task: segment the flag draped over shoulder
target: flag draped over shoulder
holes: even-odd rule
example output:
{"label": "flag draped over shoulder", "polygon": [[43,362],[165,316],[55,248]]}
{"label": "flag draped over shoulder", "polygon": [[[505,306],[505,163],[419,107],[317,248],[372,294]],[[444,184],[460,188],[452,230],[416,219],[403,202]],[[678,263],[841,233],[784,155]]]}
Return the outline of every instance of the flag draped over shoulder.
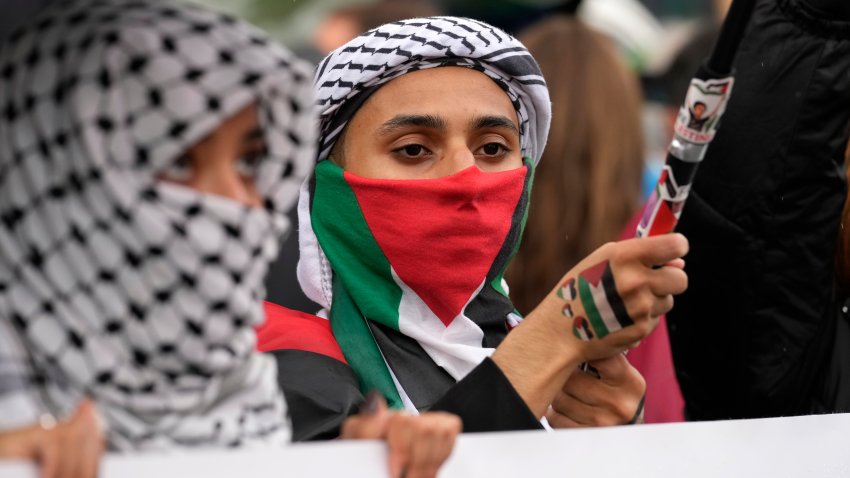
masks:
{"label": "flag draped over shoulder", "polygon": [[[303,184],[299,206],[300,258],[298,276],[305,293],[325,309],[320,315],[327,316],[346,359],[357,374],[362,389],[380,389],[393,406],[416,410],[426,409],[484,359],[520,319],[508,297],[502,275],[517,248],[525,220],[534,167],[544,147],[551,114],[547,88],[536,62],[518,40],[487,24],[465,18],[437,17],[394,22],[369,31],[333,52],[319,65],[315,85],[321,117],[319,162],[314,176]],[[498,84],[514,104],[518,119],[524,167],[499,173],[484,173],[473,167],[442,179],[407,181],[365,179],[348,173],[325,159],[348,122],[369,95],[385,83],[408,72],[443,66],[467,67],[483,73]]]}

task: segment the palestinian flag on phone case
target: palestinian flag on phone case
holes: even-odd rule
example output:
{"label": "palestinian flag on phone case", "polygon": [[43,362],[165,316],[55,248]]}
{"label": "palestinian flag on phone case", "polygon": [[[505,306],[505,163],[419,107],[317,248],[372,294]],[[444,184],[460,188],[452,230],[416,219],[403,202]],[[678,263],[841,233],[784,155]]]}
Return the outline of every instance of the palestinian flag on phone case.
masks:
{"label": "palestinian flag on phone case", "polygon": [[[457,191],[438,181],[420,183],[416,194],[401,194],[384,180],[365,179],[350,175],[330,161],[320,161],[310,186],[312,228],[333,270],[333,302],[329,315],[332,329],[347,360],[358,377],[363,391],[378,389],[393,407],[422,410],[427,408],[490,354],[511,328],[521,320],[503,288],[503,275],[511,257],[515,254],[525,222],[533,168],[529,161],[520,169],[498,173],[460,172],[461,178],[482,193],[474,208],[455,208]],[[485,238],[474,229],[478,223],[494,232]],[[451,230],[434,233],[450,217]],[[468,221],[469,214],[486,214]]]}

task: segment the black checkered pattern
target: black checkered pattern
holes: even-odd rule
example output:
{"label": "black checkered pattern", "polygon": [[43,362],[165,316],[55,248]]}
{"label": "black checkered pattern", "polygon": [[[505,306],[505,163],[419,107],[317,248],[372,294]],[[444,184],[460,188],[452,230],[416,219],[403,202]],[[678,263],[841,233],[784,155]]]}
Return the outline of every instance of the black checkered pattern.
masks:
{"label": "black checkered pattern", "polygon": [[418,70],[442,66],[462,66],[478,70],[495,80],[511,99],[519,117],[522,154],[535,161],[539,160],[546,142],[551,115],[551,107],[547,88],[539,66],[527,50],[518,40],[501,30],[485,23],[467,18],[447,17],[432,17],[405,20],[386,24],[362,34],[328,55],[319,65],[315,82],[321,117],[319,160],[326,159],[339,135],[347,123],[368,95],[383,84],[406,73]]}
{"label": "black checkered pattern", "polygon": [[[30,410],[66,414],[82,396],[93,397],[108,426],[110,446],[121,449],[156,448],[178,445],[234,445],[254,441],[285,441],[289,435],[273,362],[255,352],[254,327],[262,321],[263,278],[280,236],[288,227],[284,213],[296,196],[299,184],[310,171],[316,142],[309,68],[254,28],[232,18],[192,5],[153,0],[80,0],[56,2],[0,47],[0,273],[0,363],[28,359],[26,369],[28,386],[4,387],[0,366],[0,404],[30,400]],[[156,180],[185,150],[215,129],[222,121],[253,102],[258,104],[268,152],[257,177],[265,207],[255,209]]]}

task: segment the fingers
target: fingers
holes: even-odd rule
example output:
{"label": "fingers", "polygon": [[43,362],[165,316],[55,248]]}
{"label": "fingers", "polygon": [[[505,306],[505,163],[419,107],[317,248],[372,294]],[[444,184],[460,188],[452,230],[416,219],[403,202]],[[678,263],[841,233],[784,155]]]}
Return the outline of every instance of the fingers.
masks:
{"label": "fingers", "polygon": [[620,424],[626,421],[616,414],[612,408],[596,406],[584,402],[569,394],[563,393],[559,393],[552,405],[553,410],[559,414],[567,417],[581,426],[611,426]]}
{"label": "fingers", "polygon": [[688,277],[684,270],[679,268],[665,266],[658,269],[647,271],[649,275],[648,280],[649,287],[653,294],[660,297],[668,295],[678,295],[682,293],[687,289],[688,283]]}
{"label": "fingers", "polygon": [[344,439],[378,439],[386,437],[387,423],[390,415],[384,398],[376,392],[370,392],[361,407],[361,411],[357,415],[347,418],[342,424],[340,437]]}
{"label": "fingers", "polygon": [[[584,373],[574,373],[566,383],[561,391],[554,399],[551,408],[555,414],[553,426],[573,426],[572,422],[582,426],[603,426],[629,423],[634,416],[646,389],[646,383],[640,373],[621,355],[606,359],[593,361],[591,364],[599,374],[600,378]],[[564,421],[567,417],[570,421]]]}
{"label": "fingers", "polygon": [[64,424],[57,427],[55,431],[58,435],[59,456],[58,463],[59,476],[63,478],[82,478],[82,464],[81,454],[85,441],[84,437],[78,435],[78,431],[70,424]]}
{"label": "fingers", "polygon": [[[627,360],[622,354],[620,354],[607,358],[591,361],[590,365],[594,367],[604,382],[609,383],[618,383],[620,382],[630,366]],[[577,379],[582,375],[588,374],[575,374]]]}
{"label": "fingers", "polygon": [[[450,456],[456,438],[462,427],[460,419],[456,416],[446,413],[435,412],[426,414],[421,417],[415,442],[407,475],[412,478],[431,478],[436,477],[437,472],[442,464]],[[417,447],[417,443],[427,443],[431,446]]]}
{"label": "fingers", "polygon": [[689,247],[688,240],[681,234],[674,233],[663,235],[622,241],[623,247],[619,253],[623,259],[628,260],[633,258],[639,260],[645,265],[649,267],[665,264],[680,258],[687,254]]}
{"label": "fingers", "polygon": [[30,427],[0,432],[0,459],[17,459],[32,460],[37,458],[38,448],[41,439],[40,436],[45,431],[39,426],[30,426]]}
{"label": "fingers", "polygon": [[411,449],[415,424],[408,420],[408,416],[400,414],[395,414],[390,417],[387,426],[387,432],[386,436],[389,458],[389,469],[391,478],[399,478],[403,476],[402,473],[409,464],[410,458],[409,456]]}
{"label": "fingers", "polygon": [[61,445],[60,441],[56,439],[55,430],[48,432],[44,432],[41,442],[38,446],[37,456],[36,459],[39,463],[40,467],[40,478],[59,478],[63,476],[62,460],[61,453]]}
{"label": "fingers", "polygon": [[431,478],[435,477],[442,463],[451,455],[457,435],[461,432],[462,425],[459,418],[451,414],[439,412],[432,412],[418,416],[396,415],[391,418],[388,424],[387,440],[390,454],[390,477],[397,477],[403,476],[407,478]]}
{"label": "fingers", "polygon": [[656,297],[653,301],[651,306],[649,310],[650,317],[657,318],[669,312],[673,308],[675,301],[672,295],[667,295],[662,297]]}
{"label": "fingers", "polygon": [[103,431],[93,405],[89,400],[84,400],[76,412],[70,423],[77,431],[75,439],[78,439],[81,444],[81,449],[79,465],[79,476],[83,478],[95,478],[98,474],[100,460],[105,448],[105,439]]}
{"label": "fingers", "polygon": [[554,428],[579,428],[586,427],[588,426],[577,422],[571,418],[567,416],[563,415],[559,413],[553,409],[550,409],[545,415],[549,424]]}

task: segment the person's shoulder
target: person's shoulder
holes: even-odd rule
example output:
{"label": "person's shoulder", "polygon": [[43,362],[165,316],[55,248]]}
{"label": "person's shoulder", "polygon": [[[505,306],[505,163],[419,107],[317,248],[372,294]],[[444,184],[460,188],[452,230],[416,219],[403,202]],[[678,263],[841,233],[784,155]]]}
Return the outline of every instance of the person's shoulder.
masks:
{"label": "person's shoulder", "polygon": [[257,330],[257,349],[262,352],[269,352],[279,350],[298,350],[316,353],[330,357],[345,363],[346,361],[331,329],[330,322],[325,318],[287,308],[271,302],[264,302],[265,321]]}

